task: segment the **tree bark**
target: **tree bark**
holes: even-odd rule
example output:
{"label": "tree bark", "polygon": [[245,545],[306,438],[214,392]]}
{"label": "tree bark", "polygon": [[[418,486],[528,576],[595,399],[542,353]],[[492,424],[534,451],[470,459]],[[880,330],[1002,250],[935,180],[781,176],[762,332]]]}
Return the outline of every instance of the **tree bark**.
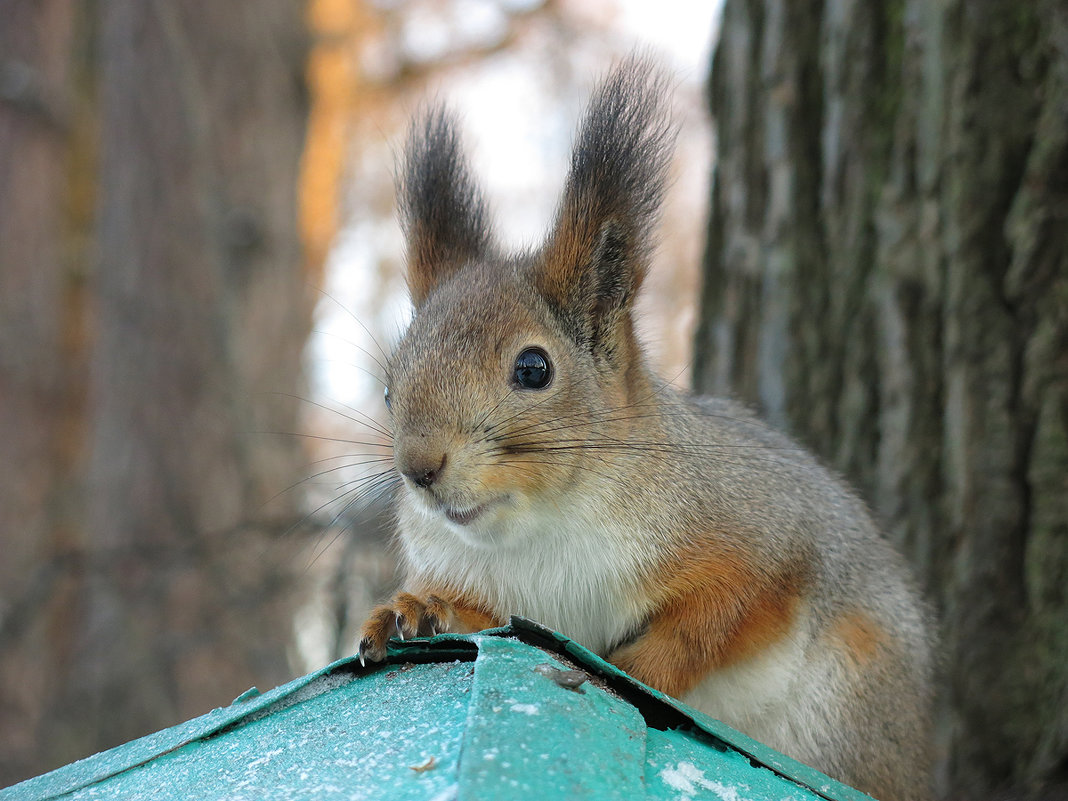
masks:
{"label": "tree bark", "polygon": [[[252,4],[111,0],[88,3],[2,1],[0,38],[12,37],[57,75],[58,97],[79,92],[69,77],[71,54],[89,48],[97,118],[88,121],[63,117],[55,134],[39,109],[7,108],[0,123],[24,138],[0,137],[0,212],[2,389],[0,416],[0,547],[3,551],[0,746],[20,737],[18,752],[4,750],[0,785],[224,705],[252,684],[271,686],[290,677],[295,537],[283,535],[300,516],[294,493],[271,499],[296,479],[302,460],[298,440],[269,432],[295,432],[301,352],[310,327],[311,302],[297,228],[296,190],[305,116],[304,33],[300,0],[266,0]],[[70,267],[69,208],[88,204],[91,242],[74,262],[91,265],[87,291],[77,295],[79,273]],[[73,137],[98,141],[90,181],[72,190]],[[16,699],[28,674],[33,697]]]}
{"label": "tree bark", "polygon": [[71,630],[68,613],[77,584],[78,477],[84,433],[84,392],[86,355],[84,241],[88,221],[81,200],[86,183],[89,140],[82,100],[76,90],[83,75],[76,41],[85,21],[77,6],[67,0],[0,0],[0,197],[0,787],[38,765],[39,737],[48,700],[69,668]]}
{"label": "tree bark", "polygon": [[945,657],[937,757],[943,794],[974,799],[997,787],[1027,794],[1068,782],[1068,15],[1064,2],[857,0],[728,0],[710,80],[718,146],[695,373],[698,390],[742,396],[807,443],[860,486],[894,542],[908,555],[941,616]]}

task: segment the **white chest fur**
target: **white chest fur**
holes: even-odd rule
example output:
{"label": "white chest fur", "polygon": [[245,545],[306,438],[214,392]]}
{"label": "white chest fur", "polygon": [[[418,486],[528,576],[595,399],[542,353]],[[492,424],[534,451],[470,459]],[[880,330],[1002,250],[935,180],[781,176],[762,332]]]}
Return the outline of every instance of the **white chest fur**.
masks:
{"label": "white chest fur", "polygon": [[696,708],[797,759],[811,763],[819,758],[820,748],[816,735],[837,727],[837,675],[833,661],[812,652],[812,621],[809,613],[803,609],[788,634],[780,641],[753,657],[711,673],[681,699]]}
{"label": "white chest fur", "polygon": [[413,506],[401,509],[401,538],[412,574],[453,586],[486,600],[496,614],[504,619],[513,614],[528,617],[566,635],[601,655],[637,625],[648,611],[635,591],[639,573],[653,559],[648,542],[635,527],[605,520],[603,515],[584,514],[582,509],[553,509],[550,513],[513,516],[504,527],[508,532],[492,544],[473,543],[441,516]]}

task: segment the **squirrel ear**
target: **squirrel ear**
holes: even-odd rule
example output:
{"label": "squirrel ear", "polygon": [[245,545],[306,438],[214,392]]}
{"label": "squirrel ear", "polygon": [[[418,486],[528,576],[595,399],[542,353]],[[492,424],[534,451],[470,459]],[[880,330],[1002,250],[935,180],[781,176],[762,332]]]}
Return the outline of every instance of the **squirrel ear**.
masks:
{"label": "squirrel ear", "polygon": [[414,305],[418,308],[439,283],[471,260],[484,256],[492,247],[485,201],[464,160],[454,122],[444,107],[438,106],[425,111],[413,121],[406,143],[403,170],[398,182],[398,195],[402,225],[407,241],[407,280]]}
{"label": "squirrel ear", "polygon": [[621,318],[627,316],[647,270],[653,230],[659,211],[676,133],[666,107],[669,90],[667,79],[647,61],[633,56],[614,69],[589,103],[573,152],[570,168],[554,228],[538,260],[534,278],[541,293],[575,320],[583,338],[594,344],[612,334]]}

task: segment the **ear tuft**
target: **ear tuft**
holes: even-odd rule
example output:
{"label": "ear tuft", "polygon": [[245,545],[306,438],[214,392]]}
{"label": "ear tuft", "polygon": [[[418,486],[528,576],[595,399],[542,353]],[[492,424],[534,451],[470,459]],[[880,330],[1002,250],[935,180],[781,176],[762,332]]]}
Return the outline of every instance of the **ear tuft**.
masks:
{"label": "ear tuft", "polygon": [[407,240],[408,258],[408,284],[414,305],[419,308],[438,284],[470,261],[486,256],[493,246],[489,228],[487,206],[481,191],[471,176],[463,155],[453,119],[444,107],[436,106],[426,110],[413,121],[406,144],[403,170],[398,183],[398,194],[402,226]]}
{"label": "ear tuft", "polygon": [[668,109],[670,90],[669,79],[648,60],[632,56],[613,70],[594,95],[585,114],[572,155],[571,164],[555,226],[542,255],[536,278],[543,293],[557,306],[582,319],[580,324],[593,338],[604,334],[628,312],[647,270],[648,255],[663,196],[676,134]]}

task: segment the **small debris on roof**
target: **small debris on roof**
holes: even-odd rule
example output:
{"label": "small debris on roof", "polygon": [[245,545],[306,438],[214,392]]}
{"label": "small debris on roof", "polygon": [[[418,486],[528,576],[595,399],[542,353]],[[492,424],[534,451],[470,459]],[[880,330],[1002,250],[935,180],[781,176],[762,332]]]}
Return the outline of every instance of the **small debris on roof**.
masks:
{"label": "small debris on roof", "polygon": [[579,670],[565,670],[554,667],[548,664],[542,664],[535,667],[534,671],[552,680],[558,685],[564,688],[580,692],[585,692],[579,687],[589,679],[589,675],[583,671]]}
{"label": "small debris on roof", "polygon": [[436,765],[436,758],[432,755],[427,760],[427,761],[419,765],[415,765],[409,766],[411,770],[417,773],[422,773],[433,769]]}

